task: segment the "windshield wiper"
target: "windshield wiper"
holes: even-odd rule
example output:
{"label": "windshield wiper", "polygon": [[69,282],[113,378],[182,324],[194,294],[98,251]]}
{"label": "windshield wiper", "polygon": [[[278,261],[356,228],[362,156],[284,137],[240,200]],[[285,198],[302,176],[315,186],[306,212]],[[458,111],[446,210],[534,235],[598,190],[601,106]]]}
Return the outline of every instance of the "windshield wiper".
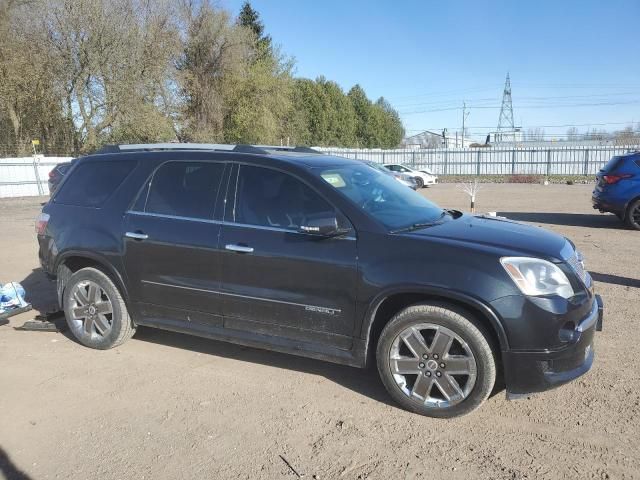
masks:
{"label": "windshield wiper", "polygon": [[393,230],[390,231],[391,234],[406,232],[429,227],[434,226],[440,224],[439,220],[440,220],[447,214],[444,209],[439,217],[432,221],[426,222],[417,222],[412,224],[408,226]]}

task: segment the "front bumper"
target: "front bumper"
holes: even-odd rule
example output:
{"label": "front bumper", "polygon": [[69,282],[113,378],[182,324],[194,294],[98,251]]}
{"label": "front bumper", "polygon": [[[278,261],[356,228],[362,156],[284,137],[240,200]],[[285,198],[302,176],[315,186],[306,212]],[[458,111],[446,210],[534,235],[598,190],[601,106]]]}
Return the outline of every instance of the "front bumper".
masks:
{"label": "front bumper", "polygon": [[508,398],[512,399],[532,393],[544,391],[554,388],[569,382],[584,374],[591,368],[594,357],[593,341],[595,332],[602,330],[603,314],[603,304],[600,296],[596,295],[590,313],[575,328],[574,337],[568,345],[559,350],[551,351],[512,351],[503,353],[505,380]]}

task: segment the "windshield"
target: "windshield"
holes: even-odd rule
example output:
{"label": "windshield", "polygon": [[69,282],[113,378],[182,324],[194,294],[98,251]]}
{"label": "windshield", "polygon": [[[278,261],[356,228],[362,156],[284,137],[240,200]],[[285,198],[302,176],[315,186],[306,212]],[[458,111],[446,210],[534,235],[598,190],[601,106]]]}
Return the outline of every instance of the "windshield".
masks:
{"label": "windshield", "polygon": [[373,162],[366,161],[365,164],[383,173],[387,174],[387,175],[391,173],[391,171],[380,164]]}
{"label": "windshield", "polygon": [[331,168],[318,168],[314,170],[318,175],[333,187],[347,197],[360,208],[368,213],[391,230],[398,230],[410,227],[413,225],[434,222],[443,217],[443,209],[416,192],[399,182],[392,177],[365,165],[345,165]]}

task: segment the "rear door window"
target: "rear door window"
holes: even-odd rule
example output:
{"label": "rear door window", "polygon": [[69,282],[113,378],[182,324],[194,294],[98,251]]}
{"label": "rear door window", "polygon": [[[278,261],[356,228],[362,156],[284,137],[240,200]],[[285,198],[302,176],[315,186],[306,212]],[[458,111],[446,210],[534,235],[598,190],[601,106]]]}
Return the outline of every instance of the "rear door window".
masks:
{"label": "rear door window", "polygon": [[91,161],[78,164],[71,173],[69,178],[55,197],[54,202],[62,204],[87,207],[100,207],[111,195],[125,179],[137,164],[132,161]]}
{"label": "rear door window", "polygon": [[[148,193],[143,191],[142,195],[146,195],[145,212],[156,214],[201,219],[212,219],[215,204],[224,170],[224,164],[211,162],[169,162],[162,165],[155,173],[148,187]],[[140,198],[136,206],[142,205]]]}

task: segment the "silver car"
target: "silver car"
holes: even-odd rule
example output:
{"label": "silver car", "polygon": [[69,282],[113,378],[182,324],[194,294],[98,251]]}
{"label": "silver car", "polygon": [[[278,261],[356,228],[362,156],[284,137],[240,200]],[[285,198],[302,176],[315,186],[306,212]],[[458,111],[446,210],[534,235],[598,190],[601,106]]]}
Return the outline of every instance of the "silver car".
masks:
{"label": "silver car", "polygon": [[382,165],[373,161],[362,161],[369,166],[386,174],[393,176],[396,180],[414,190],[418,189],[417,188],[417,184],[415,180],[412,176],[399,172],[395,172],[388,169]]}

